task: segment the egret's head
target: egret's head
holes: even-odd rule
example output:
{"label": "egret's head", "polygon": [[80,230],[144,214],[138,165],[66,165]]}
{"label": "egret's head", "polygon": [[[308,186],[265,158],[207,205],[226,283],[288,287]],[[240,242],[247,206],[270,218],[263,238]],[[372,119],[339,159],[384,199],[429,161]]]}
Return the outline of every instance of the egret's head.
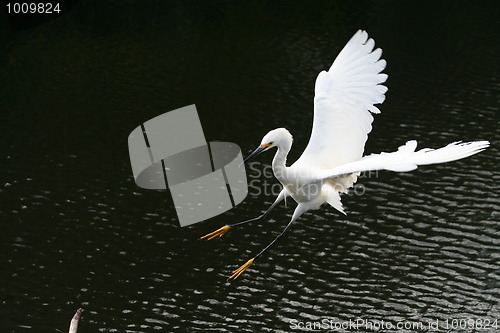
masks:
{"label": "egret's head", "polygon": [[249,160],[263,152],[268,150],[274,147],[282,148],[288,150],[290,149],[293,140],[292,136],[288,130],[284,128],[280,128],[269,131],[263,138],[259,147],[247,157],[244,162],[250,161]]}

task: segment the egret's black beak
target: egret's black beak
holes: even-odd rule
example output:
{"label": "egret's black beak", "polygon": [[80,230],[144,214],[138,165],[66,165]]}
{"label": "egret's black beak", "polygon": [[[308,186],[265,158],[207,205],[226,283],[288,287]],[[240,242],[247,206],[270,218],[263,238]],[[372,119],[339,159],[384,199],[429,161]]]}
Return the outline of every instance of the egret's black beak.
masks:
{"label": "egret's black beak", "polygon": [[260,146],[249,155],[244,159],[243,163],[245,163],[261,153],[265,151],[268,147]]}

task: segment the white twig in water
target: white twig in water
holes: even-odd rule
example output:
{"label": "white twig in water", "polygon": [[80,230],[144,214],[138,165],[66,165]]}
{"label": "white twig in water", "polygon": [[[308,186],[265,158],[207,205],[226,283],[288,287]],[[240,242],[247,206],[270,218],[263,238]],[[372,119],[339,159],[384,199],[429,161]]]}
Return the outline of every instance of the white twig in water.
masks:
{"label": "white twig in water", "polygon": [[82,308],[79,308],[76,312],[72,319],[70,324],[69,333],[77,333],[78,325],[79,320],[82,314],[83,310]]}

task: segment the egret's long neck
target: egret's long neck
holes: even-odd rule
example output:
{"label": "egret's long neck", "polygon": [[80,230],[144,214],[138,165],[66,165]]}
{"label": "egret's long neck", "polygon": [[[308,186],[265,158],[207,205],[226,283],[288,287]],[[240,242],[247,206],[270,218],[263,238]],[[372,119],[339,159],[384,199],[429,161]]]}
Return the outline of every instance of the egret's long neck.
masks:
{"label": "egret's long neck", "polygon": [[273,159],[272,166],[275,177],[281,182],[283,183],[284,178],[286,174],[286,162],[287,156],[291,148],[291,145],[284,147],[279,146],[277,151]]}

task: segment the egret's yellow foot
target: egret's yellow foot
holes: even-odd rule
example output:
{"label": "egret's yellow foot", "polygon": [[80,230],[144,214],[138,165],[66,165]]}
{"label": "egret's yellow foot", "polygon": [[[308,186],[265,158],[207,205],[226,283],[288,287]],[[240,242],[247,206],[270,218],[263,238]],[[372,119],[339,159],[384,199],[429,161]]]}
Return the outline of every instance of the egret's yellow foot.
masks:
{"label": "egret's yellow foot", "polygon": [[226,233],[228,232],[231,227],[227,225],[225,226],[224,226],[215,231],[201,237],[199,238],[202,239],[206,239],[210,240],[217,237],[221,237]]}
{"label": "egret's yellow foot", "polygon": [[253,258],[249,260],[243,265],[237,269],[233,271],[233,274],[227,279],[233,279],[233,280],[237,278],[254,263],[255,258]]}

